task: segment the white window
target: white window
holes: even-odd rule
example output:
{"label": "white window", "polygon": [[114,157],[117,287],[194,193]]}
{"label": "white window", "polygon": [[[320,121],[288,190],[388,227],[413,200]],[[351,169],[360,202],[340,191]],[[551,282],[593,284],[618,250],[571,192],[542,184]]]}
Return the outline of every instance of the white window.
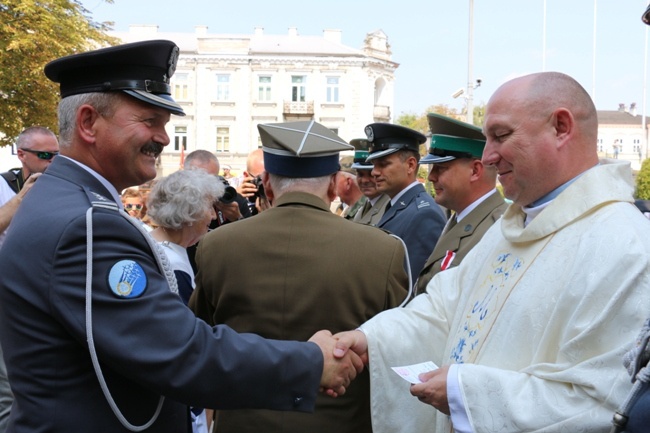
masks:
{"label": "white window", "polygon": [[189,77],[187,73],[179,73],[174,75],[174,99],[182,101],[188,100],[188,87]]}
{"label": "white window", "polygon": [[229,145],[229,127],[217,127],[216,134],[216,152],[221,153],[230,152]]}
{"label": "white window", "polygon": [[326,98],[326,102],[331,103],[335,103],[339,102],[339,77],[333,76],[327,76]]}
{"label": "white window", "polygon": [[216,88],[216,101],[226,101],[230,100],[230,75],[226,74],[217,74],[216,79],[217,83]]}
{"label": "white window", "polygon": [[306,91],[306,76],[292,76],[292,102],[305,102],[306,98],[305,99]]}
{"label": "white window", "polygon": [[271,101],[272,95],[272,90],[271,83],[272,85],[272,80],[271,76],[258,76],[258,101]]}
{"label": "white window", "polygon": [[176,126],[174,133],[174,151],[181,151],[181,145],[184,150],[187,150],[187,126]]}

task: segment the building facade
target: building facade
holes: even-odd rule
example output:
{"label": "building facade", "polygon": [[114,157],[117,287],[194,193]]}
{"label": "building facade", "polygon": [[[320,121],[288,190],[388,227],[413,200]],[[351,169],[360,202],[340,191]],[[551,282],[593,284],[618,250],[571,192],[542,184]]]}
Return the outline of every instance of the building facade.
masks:
{"label": "building facade", "polygon": [[636,113],[636,104],[631,104],[629,108],[620,103],[618,110],[598,110],[598,120],[599,124],[598,135],[598,149],[600,158],[611,158],[629,160],[633,170],[639,171],[642,161],[650,156],[648,147],[649,131],[648,119]]}
{"label": "building facade", "polygon": [[173,116],[167,126],[171,142],[160,158],[159,175],[167,175],[178,169],[183,155],[197,149],[203,149],[216,153],[222,165],[229,164],[237,174],[244,170],[247,153],[261,145],[256,124],[305,120],[314,120],[333,130],[345,140],[363,137],[365,125],[374,122],[389,122],[393,121],[394,73],[399,64],[392,61],[387,36],[380,30],[368,33],[361,50],[342,45],[340,30],[325,30],[321,36],[301,36],[295,27],[283,35],[266,35],[261,27],[249,35],[208,34],[207,27],[196,27],[194,33],[161,33],[156,26],[131,26],[128,32],[112,32],[125,43],[153,39],[170,39],[180,47],[180,53],[176,71],[171,80],[173,96],[186,112],[186,117]]}

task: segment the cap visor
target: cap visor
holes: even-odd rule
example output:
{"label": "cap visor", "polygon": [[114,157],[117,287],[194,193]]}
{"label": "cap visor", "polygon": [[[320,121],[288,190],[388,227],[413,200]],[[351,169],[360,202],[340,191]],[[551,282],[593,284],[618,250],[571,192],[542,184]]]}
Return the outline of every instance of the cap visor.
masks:
{"label": "cap visor", "polygon": [[387,156],[401,150],[400,148],[390,148],[388,149],[372,153],[367,157],[366,162],[368,162],[382,157]]}
{"label": "cap visor", "polygon": [[181,116],[186,116],[181,106],[172,99],[171,96],[164,94],[154,94],[139,90],[127,89],[129,90],[121,90],[124,92],[146,103],[163,108],[174,114]]}
{"label": "cap visor", "polygon": [[447,162],[456,159],[456,157],[454,156],[438,156],[430,154],[428,154],[422,158],[419,162],[419,164],[433,164]]}
{"label": "cap visor", "polygon": [[361,170],[371,170],[375,167],[374,166],[373,164],[353,163],[351,166],[352,169]]}

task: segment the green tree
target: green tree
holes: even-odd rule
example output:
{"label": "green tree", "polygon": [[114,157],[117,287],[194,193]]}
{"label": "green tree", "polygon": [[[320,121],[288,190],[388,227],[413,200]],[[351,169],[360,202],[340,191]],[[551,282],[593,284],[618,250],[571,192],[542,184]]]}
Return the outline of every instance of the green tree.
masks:
{"label": "green tree", "polygon": [[642,163],[640,170],[636,177],[636,198],[644,200],[650,200],[650,159],[645,159]]}
{"label": "green tree", "polygon": [[436,104],[438,105],[433,105],[427,108],[424,113],[418,115],[414,113],[410,112],[402,114],[396,119],[396,123],[403,126],[416,130],[426,135],[429,131],[427,116],[428,113],[435,113],[458,119],[459,118],[459,114],[456,109],[450,107],[444,104]]}
{"label": "green tree", "polygon": [[[108,36],[105,32],[111,29],[112,23],[98,23],[93,21],[88,10],[84,8],[80,2],[75,0],[4,0],[0,6],[0,147],[13,143],[16,136],[26,127],[34,125],[43,125],[57,132],[57,120],[58,86],[47,79],[43,72],[44,66],[53,59],[98,47],[117,43],[116,39]],[[102,0],[109,4],[114,0]]]}
{"label": "green tree", "polygon": [[485,111],[485,103],[480,103],[482,104],[476,105],[473,108],[473,123],[475,126],[482,127],[484,123]]}

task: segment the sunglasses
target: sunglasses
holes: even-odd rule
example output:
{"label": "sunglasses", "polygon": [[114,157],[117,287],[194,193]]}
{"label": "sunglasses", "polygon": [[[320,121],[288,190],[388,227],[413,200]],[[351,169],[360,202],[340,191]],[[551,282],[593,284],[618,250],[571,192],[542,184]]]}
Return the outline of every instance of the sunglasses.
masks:
{"label": "sunglasses", "polygon": [[138,211],[143,209],[143,205],[141,204],[125,204],[125,206],[124,206],[126,210],[131,210],[133,209],[138,210]]}
{"label": "sunglasses", "polygon": [[38,159],[45,160],[50,160],[59,154],[59,151],[53,152],[40,151],[29,149],[20,149],[22,150],[36,155]]}

